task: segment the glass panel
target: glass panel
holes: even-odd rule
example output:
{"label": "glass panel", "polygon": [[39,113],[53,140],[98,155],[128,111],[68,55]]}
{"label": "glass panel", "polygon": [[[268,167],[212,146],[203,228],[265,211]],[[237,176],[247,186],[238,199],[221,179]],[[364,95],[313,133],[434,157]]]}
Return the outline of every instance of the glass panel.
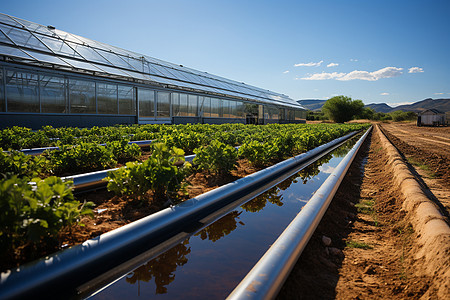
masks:
{"label": "glass panel", "polygon": [[203,106],[203,116],[206,117],[210,117],[211,115],[211,98],[207,97],[204,97]]}
{"label": "glass panel", "polygon": [[92,48],[87,47],[82,45],[71,42],[65,42],[72,48],[76,51],[87,60],[93,62],[97,62],[110,65],[111,64],[107,61],[101,56]]}
{"label": "glass panel", "polygon": [[15,20],[7,15],[3,14],[0,13],[0,22],[6,23],[10,25],[17,26],[19,25]]}
{"label": "glass panel", "polygon": [[[135,69],[140,72],[145,72],[146,67],[145,69],[144,65],[145,65],[142,60],[136,59],[129,57],[125,57],[124,55],[123,59]],[[146,64],[147,66],[147,72],[148,70],[148,64]]]}
{"label": "glass panel", "polygon": [[46,27],[42,25],[38,24],[32,22],[17,18],[14,18],[15,22],[16,21],[27,28],[25,29],[35,32],[40,32],[45,34],[52,35],[52,32]]}
{"label": "glass panel", "polygon": [[237,118],[236,109],[236,102],[234,101],[230,101],[230,114],[231,118]]}
{"label": "glass panel", "polygon": [[180,94],[179,103],[179,115],[182,116],[188,116],[188,95],[186,94]]}
{"label": "glass panel", "polygon": [[159,92],[158,90],[157,95],[157,117],[170,117],[170,93],[166,92]]}
{"label": "glass panel", "polygon": [[118,110],[117,85],[113,84],[97,83],[97,110],[99,114],[118,114]]}
{"label": "glass panel", "polygon": [[96,113],[95,90],[95,83],[90,81],[71,79],[69,79],[69,89],[70,109],[70,113],[83,113],[94,114]]}
{"label": "glass panel", "polygon": [[211,98],[211,117],[219,117],[220,105],[220,99],[215,98]]}
{"label": "glass panel", "polygon": [[188,116],[197,116],[198,114],[197,109],[198,111],[198,106],[197,99],[198,101],[198,96],[194,95],[189,95],[189,103]]}
{"label": "glass panel", "polygon": [[96,65],[98,69],[104,70],[102,71],[108,74],[117,75],[126,77],[130,77],[130,75],[126,73],[126,71],[113,67],[111,67],[103,65]]}
{"label": "glass panel", "polygon": [[226,118],[231,118],[230,100],[222,100],[223,113],[223,117]]}
{"label": "glass panel", "polygon": [[237,109],[236,107],[237,113],[237,117],[239,118],[243,118],[245,117],[244,108],[244,103],[242,102],[237,102]]}
{"label": "glass panel", "polygon": [[7,101],[8,107],[8,112],[35,112],[39,113],[40,110],[39,106],[38,89],[38,77],[36,74],[21,72],[7,71],[6,82]]}
{"label": "glass panel", "polygon": [[179,94],[177,93],[172,93],[172,98],[171,96],[172,104],[172,115],[175,116],[180,116],[180,111]]}
{"label": "glass panel", "polygon": [[66,85],[65,78],[61,77],[49,76],[40,76],[40,87],[41,109],[42,113],[67,113],[68,111],[66,96]]}
{"label": "glass panel", "polygon": [[55,53],[69,56],[78,58],[82,57],[77,53],[69,46],[62,41],[62,40],[45,36],[41,35],[38,35],[38,36],[42,42],[55,52]]}
{"label": "glass panel", "polygon": [[71,41],[77,43],[81,43],[83,42],[72,35],[66,32],[56,29],[54,30],[53,30],[59,37],[65,41]]}
{"label": "glass panel", "polygon": [[100,54],[115,66],[117,67],[121,67],[126,69],[130,69],[130,68],[134,70],[132,67],[117,55],[111,52],[109,52],[101,50],[95,50]]}
{"label": "glass panel", "polygon": [[153,90],[142,88],[138,88],[139,113],[140,118],[141,117],[154,117],[154,109],[155,91]]}
{"label": "glass panel", "polygon": [[0,54],[8,56],[12,56],[17,57],[24,59],[31,60],[35,61],[35,59],[30,56],[23,51],[19,49],[4,45],[0,45]]}
{"label": "glass panel", "polygon": [[4,86],[3,75],[3,70],[4,69],[0,68],[0,112],[5,112],[6,108],[5,105],[5,96],[4,92],[5,92]]}
{"label": "glass panel", "polygon": [[4,43],[13,44],[13,43],[0,29],[0,41],[2,41]]}
{"label": "glass panel", "polygon": [[98,72],[105,72],[102,70],[90,63],[76,60],[67,58],[64,58],[64,61],[68,63],[74,67],[74,68],[88,70]]}
{"label": "glass panel", "polygon": [[135,115],[136,113],[136,103],[134,95],[134,88],[131,86],[125,86],[119,85],[118,88],[119,110],[119,114]]}
{"label": "glass panel", "polygon": [[170,78],[174,78],[174,76],[167,68],[154,64],[149,63],[150,73],[152,74],[156,74],[154,75],[162,76]]}
{"label": "glass panel", "polygon": [[51,54],[46,54],[30,50],[26,50],[25,52],[30,55],[34,57],[38,62],[46,62],[52,64],[56,64],[69,67],[71,66],[67,64],[67,63],[55,56]]}
{"label": "glass panel", "polygon": [[29,32],[27,31],[16,28],[10,27],[9,26],[0,24],[0,27],[5,34],[18,45],[20,46],[27,47],[34,49],[42,50],[47,52],[51,51],[41,42]]}

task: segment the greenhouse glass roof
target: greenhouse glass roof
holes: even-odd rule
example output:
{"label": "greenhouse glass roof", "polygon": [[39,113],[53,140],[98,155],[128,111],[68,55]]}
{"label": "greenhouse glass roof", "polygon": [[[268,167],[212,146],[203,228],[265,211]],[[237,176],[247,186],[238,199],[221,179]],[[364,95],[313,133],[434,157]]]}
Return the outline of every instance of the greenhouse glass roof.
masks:
{"label": "greenhouse glass roof", "polygon": [[93,72],[98,75],[109,76],[116,78],[161,84],[170,87],[199,91],[259,101],[264,103],[285,105],[303,109],[296,101],[285,95],[266,90],[211,74],[171,63],[109,45],[79,36],[59,30],[51,26],[44,26],[0,13],[0,55],[5,56],[14,61],[36,65],[50,66],[55,68]]}

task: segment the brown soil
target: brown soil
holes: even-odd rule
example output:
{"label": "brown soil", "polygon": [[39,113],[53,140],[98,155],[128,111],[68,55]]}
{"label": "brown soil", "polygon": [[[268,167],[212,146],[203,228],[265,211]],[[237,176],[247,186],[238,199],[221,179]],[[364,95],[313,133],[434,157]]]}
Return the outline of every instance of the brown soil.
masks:
{"label": "brown soil", "polygon": [[[450,255],[448,251],[448,239],[437,241],[433,246],[434,251],[428,256],[441,256],[441,260],[430,260],[426,266],[415,254],[423,250],[417,241],[421,236],[414,229],[402,207],[404,196],[394,183],[393,174],[387,171],[388,158],[377,134],[371,134],[349,170],[325,215],[281,290],[278,299],[436,299],[450,299],[449,281]],[[411,125],[399,124],[400,130],[418,132]],[[396,124],[382,125],[388,127],[397,137]],[[323,236],[331,238],[331,245],[325,246]],[[442,171],[434,180],[441,181],[446,173]],[[436,129],[425,128],[432,133]],[[447,253],[438,252],[443,248]],[[429,151],[429,153],[443,154]]]}

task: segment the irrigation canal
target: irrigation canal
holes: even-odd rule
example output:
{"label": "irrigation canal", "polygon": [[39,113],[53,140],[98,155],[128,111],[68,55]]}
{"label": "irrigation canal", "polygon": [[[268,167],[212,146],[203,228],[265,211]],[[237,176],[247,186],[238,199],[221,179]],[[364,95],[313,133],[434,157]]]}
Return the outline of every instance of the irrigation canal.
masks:
{"label": "irrigation canal", "polygon": [[317,161],[305,168],[295,170],[295,174],[249,201],[235,208],[205,228],[194,228],[189,237],[152,259],[145,262],[135,269],[127,272],[112,282],[105,282],[102,287],[96,286],[96,290],[88,289],[80,296],[95,299],[223,299],[227,297],[264,254],[294,218],[358,140],[361,135],[357,135]]}

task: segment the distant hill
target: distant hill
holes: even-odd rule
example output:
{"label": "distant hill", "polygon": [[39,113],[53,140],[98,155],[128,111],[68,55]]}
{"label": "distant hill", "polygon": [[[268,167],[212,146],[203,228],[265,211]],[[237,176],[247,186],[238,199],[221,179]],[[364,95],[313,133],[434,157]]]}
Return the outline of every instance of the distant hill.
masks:
{"label": "distant hill", "polygon": [[436,109],[443,112],[447,112],[450,111],[450,99],[433,99],[429,98],[409,105],[404,105],[398,106],[392,109],[393,110],[412,111],[417,113],[418,112],[428,109]]}
{"label": "distant hill", "polygon": [[[403,105],[395,107],[391,107],[385,103],[376,103],[365,105],[365,107],[371,108],[377,112],[387,113],[398,110],[407,111],[419,112],[428,109],[436,109],[441,111],[446,112],[450,111],[450,99],[435,99],[427,98],[429,99],[422,100],[409,105]],[[308,99],[306,100],[298,100],[297,102],[307,109],[311,110],[316,111],[321,109],[326,100],[318,100]]]}
{"label": "distant hill", "polygon": [[365,105],[365,107],[372,108],[374,111],[379,112],[386,113],[390,112],[393,108],[385,103],[375,103],[371,104]]}

